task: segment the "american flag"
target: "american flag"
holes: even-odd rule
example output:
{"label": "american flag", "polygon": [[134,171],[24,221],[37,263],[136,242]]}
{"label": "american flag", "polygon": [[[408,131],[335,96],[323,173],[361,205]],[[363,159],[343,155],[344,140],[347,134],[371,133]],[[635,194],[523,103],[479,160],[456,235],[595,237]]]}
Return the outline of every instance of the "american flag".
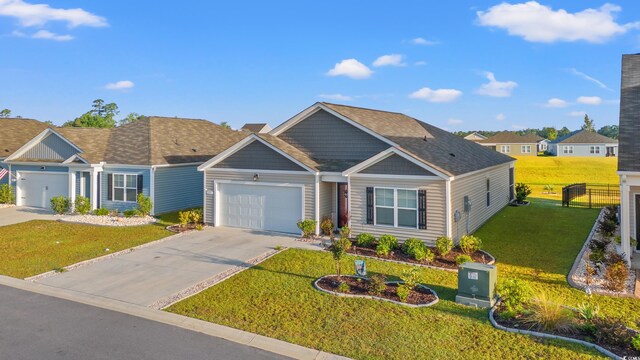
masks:
{"label": "american flag", "polygon": [[0,180],[1,180],[8,174],[8,170],[3,168],[0,168]]}

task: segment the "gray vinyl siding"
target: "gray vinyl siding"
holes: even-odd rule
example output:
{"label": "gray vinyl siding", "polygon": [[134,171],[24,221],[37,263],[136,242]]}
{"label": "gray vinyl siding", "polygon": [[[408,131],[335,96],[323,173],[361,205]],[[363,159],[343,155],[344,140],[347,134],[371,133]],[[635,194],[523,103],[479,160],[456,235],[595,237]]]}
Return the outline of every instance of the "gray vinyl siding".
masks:
{"label": "gray vinyl siding", "polygon": [[[352,232],[354,236],[363,233],[370,233],[378,237],[384,234],[392,234],[402,241],[414,237],[433,245],[438,237],[446,233],[446,186],[444,180],[418,180],[384,179],[365,178],[352,176],[350,180],[351,208],[351,220]],[[427,205],[427,229],[423,230],[398,227],[370,225],[366,224],[366,187],[379,187],[413,189],[425,189]]]}
{"label": "gray vinyl siding", "polygon": [[156,168],[154,177],[155,183],[154,190],[155,194],[154,201],[154,214],[158,214],[191,208],[201,207],[203,203],[203,190],[204,186],[203,179],[203,172],[198,171],[196,166],[181,166],[179,167],[174,167]]}
{"label": "gray vinyl siding", "polygon": [[412,162],[405,159],[397,155],[392,155],[376,163],[361,171],[359,173],[372,174],[408,175],[436,176],[434,174],[428,171]]}
{"label": "gray vinyl siding", "polygon": [[[300,184],[304,184],[304,208],[305,218],[310,219],[315,219],[315,176],[309,173],[291,174],[281,174],[259,173],[260,177],[259,182],[267,184],[270,183],[279,183]],[[207,224],[215,224],[215,188],[214,184],[215,180],[221,180],[245,182],[253,182],[253,172],[247,172],[217,171],[214,169],[206,169],[205,198],[205,220]]]}
{"label": "gray vinyl siding", "polygon": [[334,216],[335,208],[333,207],[334,201],[331,200],[336,196],[335,191],[332,191],[335,183],[327,182],[321,182],[320,185],[320,215],[321,220],[326,217],[330,217],[335,223]]}
{"label": "gray vinyl siding", "polygon": [[298,171],[306,171],[301,167],[274,150],[259,141],[255,140],[230,156],[226,158],[214,166],[214,168],[247,169]]}
{"label": "gray vinyl siding", "polygon": [[622,56],[622,64],[619,127],[619,138],[620,150],[618,171],[640,171],[640,148],[637,144],[640,133],[640,100],[640,55],[636,54],[628,54]]}
{"label": "gray vinyl siding", "polygon": [[[454,215],[457,209],[462,215],[458,222],[454,221],[452,225],[453,231],[452,236],[455,241],[459,240],[461,236],[467,234],[467,220],[469,226],[468,233],[472,233],[476,230],[490,218],[506,206],[509,201],[509,163],[501,166],[458,179],[452,181],[451,188],[451,201],[452,199],[451,219],[454,219]],[[470,214],[464,213],[464,197],[468,195],[471,202],[471,209]],[[490,178],[490,206],[486,207],[486,180]]]}
{"label": "gray vinyl siding", "polygon": [[84,183],[85,187],[84,192],[84,196],[89,199],[90,199],[90,174],[89,172],[85,172],[77,171],[75,175],[76,175],[76,197],[82,195],[81,186],[81,178],[84,177]]}
{"label": "gray vinyl siding", "polygon": [[323,160],[365,160],[390,147],[388,144],[372,136],[323,110],[320,110],[288,129],[278,136],[307,154],[312,158]]}
{"label": "gray vinyl siding", "polygon": [[57,135],[54,134],[50,134],[24,153],[19,158],[45,160],[65,160],[77,153],[75,149]]}
{"label": "gray vinyl siding", "polygon": [[[618,144],[576,144],[568,143],[566,144],[560,143],[558,144],[552,144],[554,147],[553,154],[557,156],[561,156],[565,157],[569,156],[580,157],[605,157],[607,152],[606,151],[606,147],[614,147],[614,154],[618,155]],[[599,154],[591,154],[590,149],[591,146],[597,146],[601,149]],[[564,146],[573,146],[573,154],[564,154]]]}
{"label": "gray vinyl siding", "polygon": [[101,172],[100,184],[101,190],[101,199],[100,204],[101,206],[111,210],[117,210],[121,212],[131,209],[137,208],[137,202],[132,202],[112,201],[108,200],[108,174],[118,173],[119,174],[135,174],[143,176],[143,194],[146,196],[150,196],[150,169],[120,168],[105,168],[103,172]]}

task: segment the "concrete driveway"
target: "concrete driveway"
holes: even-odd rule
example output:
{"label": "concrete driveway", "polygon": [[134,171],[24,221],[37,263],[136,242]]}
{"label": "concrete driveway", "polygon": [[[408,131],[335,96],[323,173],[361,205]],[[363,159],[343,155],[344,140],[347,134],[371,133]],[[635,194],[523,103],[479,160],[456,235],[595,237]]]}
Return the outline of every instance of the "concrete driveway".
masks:
{"label": "concrete driveway", "polygon": [[246,261],[265,253],[277,246],[318,249],[319,245],[294,241],[294,237],[286,235],[220,227],[191,232],[175,238],[110,259],[106,260],[37,281],[44,284],[145,306],[149,306],[155,302],[237,266],[247,266]]}
{"label": "concrete driveway", "polygon": [[10,225],[25,222],[33,220],[57,220],[56,216],[50,211],[46,209],[32,208],[19,206],[21,207],[16,207],[0,208],[0,226]]}

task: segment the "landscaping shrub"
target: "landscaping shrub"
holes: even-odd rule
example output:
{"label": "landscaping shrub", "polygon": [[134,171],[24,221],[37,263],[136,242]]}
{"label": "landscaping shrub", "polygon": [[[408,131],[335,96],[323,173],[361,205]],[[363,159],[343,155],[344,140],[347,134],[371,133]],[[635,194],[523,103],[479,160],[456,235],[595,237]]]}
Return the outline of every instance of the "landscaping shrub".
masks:
{"label": "landscaping shrub", "polygon": [[435,258],[435,254],[429,248],[425,248],[423,252],[421,254],[421,250],[415,254],[417,255],[415,256],[416,260],[426,260],[427,264],[433,262]]}
{"label": "landscaping shrub", "polygon": [[311,238],[312,235],[315,234],[316,222],[315,220],[307,219],[303,220],[299,220],[297,223],[297,227],[301,230],[303,238]]}
{"label": "landscaping shrub", "polygon": [[396,237],[391,235],[385,234],[381,236],[380,237],[378,241],[379,244],[387,244],[389,248],[389,249],[393,250],[397,248],[398,248],[398,241]]}
{"label": "landscaping shrub", "polygon": [[91,205],[89,200],[87,197],[81,196],[76,197],[75,210],[78,214],[85,215],[89,213],[91,209]]}
{"label": "landscaping shrub", "polygon": [[391,251],[391,250],[390,246],[386,243],[379,243],[376,248],[376,254],[379,256],[388,256]]}
{"label": "landscaping shrub", "polygon": [[517,183],[515,187],[515,193],[516,201],[519,203],[523,203],[531,193],[532,191],[530,187],[527,184],[523,183]]}
{"label": "landscaping shrub", "polygon": [[404,303],[407,299],[411,291],[411,289],[409,286],[405,285],[400,285],[398,286],[397,287],[397,294],[400,299],[400,301]]}
{"label": "landscaping shrub", "polygon": [[320,226],[323,232],[323,235],[327,236],[331,236],[333,232],[334,224],[331,218],[330,217],[326,217],[322,219]]}
{"label": "landscaping shrub", "polygon": [[608,206],[605,208],[604,219],[610,220],[616,223],[617,224],[619,219],[618,218],[617,211],[618,213],[618,207],[616,206]]}
{"label": "landscaping shrub", "polygon": [[102,207],[101,208],[95,209],[93,212],[94,215],[101,216],[107,216],[110,214],[110,210],[106,208]]}
{"label": "landscaping shrub", "polygon": [[4,185],[0,185],[0,204],[13,204],[15,201],[15,197],[12,186],[8,184],[2,184]]}
{"label": "landscaping shrub", "polygon": [[63,214],[68,212],[70,207],[70,200],[68,197],[62,196],[57,196],[50,199],[51,210],[56,214]]}
{"label": "landscaping shrub", "polygon": [[627,264],[626,260],[624,256],[616,252],[612,252],[605,256],[604,262],[607,266],[608,265],[614,264],[620,262]]}
{"label": "landscaping shrub", "polygon": [[590,323],[596,318],[598,317],[600,308],[599,309],[599,305],[595,304],[589,301],[582,304],[577,307],[577,311],[580,317],[587,322]]}
{"label": "landscaping shrub", "polygon": [[572,322],[573,314],[570,310],[565,308],[560,304],[560,300],[550,296],[545,292],[540,292],[536,301],[531,302],[530,311],[525,317],[524,322],[532,328],[538,331],[566,333],[572,333],[575,329]]}
{"label": "landscaping shrub", "polygon": [[356,238],[356,242],[357,246],[364,247],[370,247],[374,243],[376,239],[374,238],[376,237],[371,234],[367,233],[360,233]]}
{"label": "landscaping shrub", "polygon": [[341,238],[350,238],[351,232],[350,228],[349,227],[345,225],[340,230],[340,234]]}
{"label": "landscaping shrub", "polygon": [[633,339],[633,335],[626,326],[625,322],[621,319],[617,318],[596,318],[593,322],[596,328],[595,337],[598,343],[604,343],[622,346],[627,346]]}
{"label": "landscaping shrub", "polygon": [[616,221],[611,219],[603,218],[598,223],[597,231],[603,236],[608,238],[609,237],[613,236],[614,233],[617,227],[617,225]]}
{"label": "landscaping shrub", "polygon": [[640,333],[633,338],[631,343],[633,348],[637,351],[640,351]]}
{"label": "landscaping shrub", "polygon": [[589,256],[589,260],[595,264],[599,263],[603,263],[605,259],[605,254],[603,250],[601,249],[595,249],[590,252]]}
{"label": "landscaping shrub", "polygon": [[497,291],[502,299],[502,303],[507,311],[513,314],[520,313],[524,310],[524,306],[530,302],[533,292],[529,284],[524,281],[517,278],[511,278],[500,282]]}
{"label": "landscaping shrub", "polygon": [[446,256],[453,248],[453,242],[451,238],[446,236],[440,236],[436,241],[436,248],[440,256]]}
{"label": "landscaping shrub", "polygon": [[189,221],[194,224],[198,224],[202,223],[203,217],[203,213],[201,208],[197,208],[199,209],[194,209],[190,211],[189,212]]}
{"label": "landscaping shrub", "polygon": [[407,286],[411,289],[414,289],[421,280],[420,271],[419,269],[414,267],[414,268],[407,269],[402,272],[400,276],[400,278],[404,283]]}
{"label": "landscaping shrub", "polygon": [[337,289],[339,293],[348,293],[350,290],[350,286],[345,282],[341,282]]}
{"label": "landscaping shrub", "polygon": [[190,212],[188,211],[179,211],[178,213],[178,217],[179,223],[181,227],[185,227],[189,222],[191,218]]}
{"label": "landscaping shrub", "polygon": [[409,238],[403,243],[402,247],[402,251],[406,254],[412,257],[416,260],[420,261],[426,259],[427,255],[428,248],[424,242],[416,238]]}
{"label": "landscaping shrub", "polygon": [[343,237],[339,239],[334,242],[337,243],[346,251],[350,250],[352,246],[352,243],[349,238]]}
{"label": "landscaping shrub", "polygon": [[600,239],[593,237],[595,238],[592,238],[589,244],[589,248],[593,251],[594,250],[600,250],[604,252],[612,240],[608,238],[604,238]]}
{"label": "landscaping shrub", "polygon": [[371,276],[369,280],[368,287],[368,291],[370,295],[377,296],[381,296],[382,292],[386,290],[387,286],[385,282],[386,282],[386,278],[385,275],[381,274],[376,274],[372,276]]}
{"label": "landscaping shrub", "polygon": [[465,254],[470,255],[474,254],[476,251],[480,250],[480,249],[482,245],[482,241],[478,238],[472,235],[464,235],[461,239],[459,245],[461,249]]}
{"label": "landscaping shrub", "polygon": [[622,261],[611,264],[607,266],[604,277],[605,283],[605,288],[611,291],[620,292],[624,291],[629,274],[629,270],[626,263]]}
{"label": "landscaping shrub", "polygon": [[144,194],[140,193],[137,197],[138,210],[139,214],[143,216],[147,216],[150,215],[153,206],[150,197],[144,195]]}
{"label": "landscaping shrub", "polygon": [[461,265],[467,262],[471,262],[472,260],[472,258],[470,256],[466,255],[460,255],[455,258],[455,261],[457,265]]}
{"label": "landscaping shrub", "polygon": [[128,218],[139,216],[141,215],[141,214],[138,209],[128,209],[123,212],[123,215]]}

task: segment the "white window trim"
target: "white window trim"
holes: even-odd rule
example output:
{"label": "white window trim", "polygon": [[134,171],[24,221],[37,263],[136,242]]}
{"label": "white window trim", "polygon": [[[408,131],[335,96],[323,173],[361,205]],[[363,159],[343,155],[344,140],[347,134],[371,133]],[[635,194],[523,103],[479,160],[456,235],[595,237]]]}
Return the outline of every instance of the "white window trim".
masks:
{"label": "white window trim", "polygon": [[[374,200],[374,226],[382,227],[386,227],[414,229],[419,229],[419,220],[418,197],[418,189],[408,188],[401,188],[379,187],[374,187],[374,192],[373,196]],[[398,198],[397,194],[398,190],[414,191],[416,194],[416,204],[415,208],[411,208],[401,207],[398,206]],[[406,226],[398,226],[398,210],[412,210],[416,212],[416,227]],[[377,207],[393,209],[394,217],[394,225],[382,224],[377,224]],[[378,189],[387,190],[393,190],[394,201],[394,205],[392,206],[377,205],[377,200],[376,193]]]}
{"label": "white window trim", "polygon": [[[137,203],[137,194],[138,174],[113,173],[112,174],[112,201],[120,203]],[[115,176],[119,175],[123,175],[124,187],[115,187]],[[132,201],[127,199],[126,193],[128,189],[132,189],[136,190],[136,198]],[[123,189],[123,200],[115,200],[115,188]],[[129,177],[132,176],[136,178],[135,184],[137,184],[132,188],[127,186],[127,177]]]}
{"label": "white window trim", "polygon": [[590,146],[590,149],[589,147],[590,154],[600,154],[600,146]]}
{"label": "white window trim", "polygon": [[501,145],[501,147],[500,148],[502,153],[510,153],[510,145]]}
{"label": "white window trim", "polygon": [[563,145],[563,154],[573,154],[574,152],[574,148],[573,146],[569,146],[565,145],[564,147]]}
{"label": "white window trim", "polygon": [[531,146],[532,145],[521,145],[521,153],[528,153],[530,154],[532,149]]}

